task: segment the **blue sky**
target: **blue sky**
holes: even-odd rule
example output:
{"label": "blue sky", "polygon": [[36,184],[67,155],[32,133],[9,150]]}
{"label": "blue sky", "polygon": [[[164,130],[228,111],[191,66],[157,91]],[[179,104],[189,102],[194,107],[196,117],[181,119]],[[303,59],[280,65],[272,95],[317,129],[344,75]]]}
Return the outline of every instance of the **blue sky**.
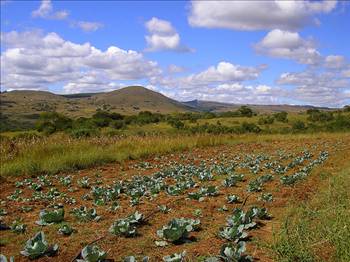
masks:
{"label": "blue sky", "polygon": [[151,1],[15,1],[1,1],[1,90],[25,89],[46,90],[57,93],[74,93],[108,91],[132,84],[140,84],[179,100],[201,99],[237,103],[276,104],[284,103],[341,106],[350,103],[350,9],[349,3],[336,1],[231,1],[227,2]]}

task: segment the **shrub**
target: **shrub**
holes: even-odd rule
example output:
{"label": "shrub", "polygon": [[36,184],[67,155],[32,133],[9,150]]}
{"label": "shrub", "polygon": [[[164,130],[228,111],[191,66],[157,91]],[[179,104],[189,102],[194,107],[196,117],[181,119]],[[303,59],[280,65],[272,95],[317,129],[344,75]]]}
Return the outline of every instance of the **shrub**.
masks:
{"label": "shrub", "polygon": [[261,125],[269,124],[273,124],[273,123],[275,119],[273,116],[268,116],[264,117],[260,117],[258,121],[258,124]]}
{"label": "shrub", "polygon": [[274,119],[275,117],[276,121],[283,122],[285,123],[288,122],[287,115],[288,117],[288,113],[284,111],[280,112],[274,114]]}
{"label": "shrub", "polygon": [[125,125],[125,124],[123,120],[115,120],[111,122],[111,126],[116,129],[122,129]]}
{"label": "shrub", "polygon": [[339,114],[335,117],[334,121],[331,122],[326,125],[327,129],[331,131],[343,131],[350,130],[350,116],[346,115]]}
{"label": "shrub", "polygon": [[303,121],[299,120],[297,120],[297,121],[293,123],[292,128],[292,129],[297,131],[301,130],[305,130],[306,128],[305,123]]}
{"label": "shrub", "polygon": [[238,111],[241,116],[252,117],[254,114],[253,110],[247,106],[241,106],[238,110]]}
{"label": "shrub", "polygon": [[81,128],[79,129],[75,129],[71,130],[69,134],[74,138],[81,138],[95,136],[99,133],[97,129]]}
{"label": "shrub", "polygon": [[173,127],[177,129],[181,129],[184,128],[184,123],[180,121],[181,120],[174,118],[172,118],[167,121],[172,127]]}
{"label": "shrub", "polygon": [[65,130],[70,129],[72,128],[73,120],[69,118],[56,112],[46,112],[41,114],[39,119],[36,124],[36,128],[39,132],[43,132],[47,134],[51,134],[57,131],[61,131]]}
{"label": "shrub", "polygon": [[243,133],[257,133],[261,132],[261,128],[255,124],[253,123],[251,123],[243,122],[240,127],[240,131]]}
{"label": "shrub", "polygon": [[318,110],[313,110],[308,112],[308,121],[315,122],[326,122],[330,121],[334,119],[333,113],[331,112],[322,112]]}

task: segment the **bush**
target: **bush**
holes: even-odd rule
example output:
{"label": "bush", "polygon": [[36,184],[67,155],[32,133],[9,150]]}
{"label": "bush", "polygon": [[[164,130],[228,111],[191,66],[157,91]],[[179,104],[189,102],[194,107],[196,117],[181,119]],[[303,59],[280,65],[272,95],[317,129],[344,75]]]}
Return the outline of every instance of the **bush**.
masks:
{"label": "bush", "polygon": [[299,120],[297,120],[297,121],[293,123],[292,128],[293,130],[297,130],[297,131],[306,129],[305,123],[303,121]]}
{"label": "bush", "polygon": [[308,117],[308,121],[315,122],[326,122],[330,121],[334,119],[333,113],[331,112],[322,112],[318,110],[314,109],[312,110],[308,110],[307,113],[309,115]]}
{"label": "bush", "polygon": [[241,106],[238,110],[238,111],[241,116],[252,117],[254,114],[253,110],[247,106]]}
{"label": "bush", "polygon": [[258,121],[259,126],[260,125],[273,124],[275,118],[272,116],[268,116],[264,117],[260,117]]}
{"label": "bush", "polygon": [[49,134],[51,134],[57,131],[61,131],[70,129],[72,128],[73,120],[69,118],[56,112],[47,112],[40,114],[40,117],[36,124],[36,127],[39,132],[43,132]]}
{"label": "bush", "polygon": [[261,128],[255,124],[253,123],[251,123],[243,122],[240,127],[240,131],[243,133],[257,133],[261,132]]}
{"label": "bush", "polygon": [[173,127],[177,129],[181,129],[184,128],[184,123],[179,120],[180,119],[171,118],[170,120],[169,118],[167,122]]}
{"label": "bush", "polygon": [[112,113],[100,110],[99,110],[92,116],[92,120],[95,126],[100,127],[107,127],[111,122],[119,120],[119,121],[124,119],[124,116],[120,114],[116,113]]}
{"label": "bush", "polygon": [[274,114],[274,119],[275,117],[276,121],[283,122],[285,123],[288,122],[287,115],[288,117],[288,113],[284,111],[280,112]]}
{"label": "bush", "polygon": [[346,115],[338,114],[333,121],[327,124],[327,126],[326,126],[329,131],[345,131],[350,130],[350,116],[348,115]]}
{"label": "bush", "polygon": [[115,121],[111,122],[111,126],[116,129],[122,129],[125,125],[124,121],[122,120],[113,120]]}
{"label": "bush", "polygon": [[80,129],[74,129],[70,131],[70,135],[74,138],[81,138],[94,136],[98,135],[99,131],[95,129],[82,128]]}

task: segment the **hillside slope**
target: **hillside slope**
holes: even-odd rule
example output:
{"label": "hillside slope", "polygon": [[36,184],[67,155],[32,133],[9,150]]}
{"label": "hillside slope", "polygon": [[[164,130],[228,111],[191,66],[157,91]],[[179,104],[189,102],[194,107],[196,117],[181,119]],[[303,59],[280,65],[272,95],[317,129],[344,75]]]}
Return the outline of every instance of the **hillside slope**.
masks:
{"label": "hillside slope", "polygon": [[96,112],[97,109],[108,110],[112,112],[117,112],[123,114],[136,114],[141,111],[147,111],[162,113],[184,112],[189,111],[195,111],[195,109],[176,101],[156,92],[140,86],[129,86],[121,89],[106,93],[88,94],[60,95],[42,91],[32,91],[26,90],[6,92],[0,94],[0,99],[1,125],[1,131],[5,127],[11,127],[8,129],[13,129],[17,126],[23,128],[31,128],[42,112],[51,111],[55,111],[74,118],[79,117],[89,117]]}
{"label": "hillside slope", "polygon": [[98,94],[91,97],[91,98],[96,105],[106,105],[114,111],[120,112],[126,114],[135,113],[147,110],[152,112],[165,113],[181,112],[190,111],[194,109],[175,100],[169,98],[161,94],[143,87],[141,86],[131,86],[117,90],[107,93]]}

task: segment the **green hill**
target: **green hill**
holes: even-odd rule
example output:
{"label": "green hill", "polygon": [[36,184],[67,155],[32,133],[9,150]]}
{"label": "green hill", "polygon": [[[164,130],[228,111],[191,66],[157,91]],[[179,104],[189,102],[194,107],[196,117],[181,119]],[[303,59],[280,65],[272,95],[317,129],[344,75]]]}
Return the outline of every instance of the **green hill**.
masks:
{"label": "green hill", "polygon": [[124,88],[118,90],[107,93],[97,94],[91,97],[95,104],[100,106],[104,105],[108,107],[113,111],[122,113],[127,114],[131,114],[146,110],[151,112],[166,113],[181,112],[192,111],[194,109],[177,101],[169,98],[161,94],[151,90],[145,88],[141,86],[131,86]]}
{"label": "green hill", "polygon": [[[235,104],[196,100],[185,102],[180,102],[167,97],[159,93],[145,88],[141,86],[130,86],[115,91],[103,93],[95,93],[60,95],[42,91],[18,91],[4,92],[0,94],[0,122],[0,130],[12,130],[17,128],[31,128],[42,112],[55,111],[66,115],[73,118],[82,117],[90,117],[99,109],[120,113],[126,115],[136,114],[141,111],[150,111],[164,114],[178,112],[193,112],[204,111],[219,112],[236,110],[241,105]],[[254,110],[261,113],[265,113],[282,111],[295,112],[300,112],[314,107],[310,106],[276,105],[247,105]],[[326,110],[331,110],[327,108],[320,108]]]}
{"label": "green hill", "polygon": [[79,117],[88,117],[95,113],[97,109],[107,110],[111,112],[117,112],[123,114],[136,114],[141,111],[147,111],[162,113],[167,113],[193,111],[195,110],[190,107],[156,92],[140,86],[132,86],[105,93],[64,95],[60,95],[42,91],[18,91],[4,92],[0,94],[0,106],[1,114],[0,116],[2,131],[5,126],[12,130],[17,127],[24,128],[28,128],[33,127],[35,122],[39,118],[40,113],[48,111],[55,111],[74,118]]}

